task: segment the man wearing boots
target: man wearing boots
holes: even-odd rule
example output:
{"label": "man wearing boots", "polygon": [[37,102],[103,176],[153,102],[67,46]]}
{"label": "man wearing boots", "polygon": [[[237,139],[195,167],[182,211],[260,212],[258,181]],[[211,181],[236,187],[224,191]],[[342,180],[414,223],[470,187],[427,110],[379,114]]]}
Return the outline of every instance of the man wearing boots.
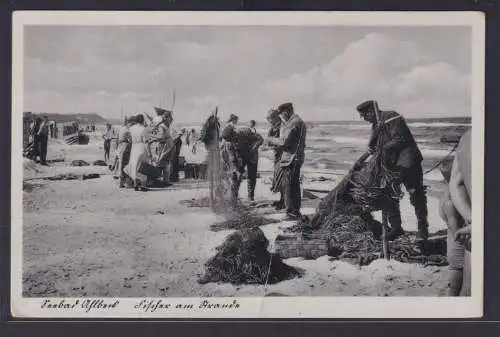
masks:
{"label": "man wearing boots", "polygon": [[294,112],[293,103],[287,102],[282,104],[278,108],[279,116],[282,121],[282,125],[279,137],[267,137],[266,142],[279,148],[282,152],[279,166],[282,171],[282,186],[285,198],[286,214],[285,220],[298,220],[301,216],[300,210],[301,204],[300,170],[304,162],[307,130],[306,125],[302,119]]}
{"label": "man wearing boots", "polygon": [[38,130],[37,134],[38,138],[38,144],[39,148],[38,148],[40,159],[41,166],[42,165],[47,165],[46,159],[47,155],[48,144],[49,132],[49,121],[47,116],[45,115],[43,118]]}
{"label": "man wearing boots", "polygon": [[[410,130],[403,117],[394,111],[379,111],[377,101],[370,100],[359,104],[356,108],[362,118],[372,124],[372,132],[368,148],[368,153],[372,154],[378,152],[382,154],[389,164],[402,173],[401,178],[393,183],[398,189],[401,184],[404,185],[410,196],[411,203],[414,207],[418,223],[418,231],[416,241],[425,241],[428,237],[427,202],[426,189],[423,184],[422,155]],[[404,233],[399,205],[399,201],[392,204],[394,205],[388,205],[389,220],[391,228],[387,239],[392,240]]]}
{"label": "man wearing boots", "polygon": [[252,120],[250,123],[250,127],[244,127],[239,129],[237,133],[238,134],[237,147],[244,166],[247,172],[247,189],[249,201],[254,201],[254,197],[257,177],[259,155],[258,151],[263,142],[263,137],[256,132],[255,127],[255,121],[252,126]]}

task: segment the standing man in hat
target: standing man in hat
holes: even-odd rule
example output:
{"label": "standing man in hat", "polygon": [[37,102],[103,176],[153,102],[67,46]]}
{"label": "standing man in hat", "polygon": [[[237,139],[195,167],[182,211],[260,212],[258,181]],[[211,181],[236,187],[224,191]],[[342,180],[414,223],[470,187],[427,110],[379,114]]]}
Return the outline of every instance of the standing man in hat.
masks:
{"label": "standing man in hat", "polygon": [[[358,105],[356,109],[364,120],[372,124],[372,132],[368,148],[368,153],[373,154],[377,152],[384,156],[386,164],[391,166],[391,168],[401,172],[401,178],[397,181],[391,183],[398,189],[402,183],[409,193],[411,203],[414,207],[418,223],[418,231],[416,241],[425,241],[428,237],[427,202],[426,189],[423,183],[422,155],[410,130],[403,117],[395,111],[379,111],[377,102],[373,100],[369,100]],[[388,235],[388,239],[392,240],[404,233],[399,205],[398,201],[388,208],[389,220],[392,228]]]}
{"label": "standing man in hat", "polygon": [[287,102],[278,107],[279,116],[282,121],[281,133],[279,138],[275,137],[266,137],[267,142],[278,147],[282,152],[280,162],[280,167],[283,171],[283,181],[282,185],[284,192],[286,211],[287,215],[285,220],[298,220],[301,216],[300,212],[301,202],[300,175],[301,166],[304,164],[307,127],[303,120],[294,112],[293,103]]}
{"label": "standing man in hat", "polygon": [[231,114],[226,125],[221,134],[222,141],[221,142],[221,152],[224,171],[228,173],[230,178],[230,193],[231,203],[233,207],[237,206],[239,195],[239,189],[244,171],[243,161],[238,150],[238,135],[236,129],[236,125],[238,122],[238,116]]}
{"label": "standing man in hat", "polygon": [[118,145],[117,150],[115,156],[115,160],[112,168],[114,172],[114,177],[119,180],[119,187],[123,189],[126,185],[127,178],[124,169],[129,162],[132,143],[131,135],[129,128],[129,120],[125,117],[123,125],[118,131]]}
{"label": "standing man in hat", "polygon": [[40,161],[41,165],[47,165],[46,159],[47,155],[48,146],[49,128],[49,122],[48,118],[45,114],[43,117],[37,133],[38,137],[38,141],[39,151]]}
{"label": "standing man in hat", "polygon": [[161,168],[163,184],[166,186],[171,186],[170,178],[172,166],[172,153],[174,145],[174,141],[172,137],[170,126],[173,121],[172,112],[170,111],[159,108],[155,108],[157,115],[153,120],[153,128],[150,140],[150,149],[155,166]]}

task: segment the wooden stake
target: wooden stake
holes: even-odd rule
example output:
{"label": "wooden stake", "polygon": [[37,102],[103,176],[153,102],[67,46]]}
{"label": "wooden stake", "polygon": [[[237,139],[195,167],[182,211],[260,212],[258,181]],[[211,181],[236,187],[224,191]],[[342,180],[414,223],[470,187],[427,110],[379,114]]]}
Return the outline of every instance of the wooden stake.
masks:
{"label": "wooden stake", "polygon": [[382,211],[382,231],[383,257],[387,259],[388,260],[390,260],[390,256],[389,251],[387,234],[388,224],[388,215],[387,211],[383,210]]}

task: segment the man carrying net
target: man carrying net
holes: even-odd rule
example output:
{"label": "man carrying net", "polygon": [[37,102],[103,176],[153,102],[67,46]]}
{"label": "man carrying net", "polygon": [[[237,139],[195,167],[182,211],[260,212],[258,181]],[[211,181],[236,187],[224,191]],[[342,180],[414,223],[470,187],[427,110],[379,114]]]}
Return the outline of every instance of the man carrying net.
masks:
{"label": "man carrying net", "polygon": [[[387,183],[393,186],[397,195],[399,191],[399,187],[402,183],[410,195],[410,200],[415,209],[418,225],[418,231],[416,241],[425,241],[428,237],[427,202],[426,189],[423,184],[422,155],[410,130],[403,117],[394,111],[379,111],[377,101],[369,100],[358,105],[356,109],[365,121],[372,123],[372,132],[368,148],[368,154],[379,154],[381,159],[381,167]],[[388,240],[392,240],[404,233],[399,205],[399,201],[387,204],[384,210],[388,213],[388,217],[392,228],[388,235]]]}

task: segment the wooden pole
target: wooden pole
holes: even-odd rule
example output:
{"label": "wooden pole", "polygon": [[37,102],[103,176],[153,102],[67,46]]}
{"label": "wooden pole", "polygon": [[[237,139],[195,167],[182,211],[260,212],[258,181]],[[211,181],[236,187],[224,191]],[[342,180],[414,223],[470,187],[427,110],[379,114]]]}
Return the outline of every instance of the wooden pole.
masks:
{"label": "wooden pole", "polygon": [[388,215],[387,211],[383,210],[382,211],[382,231],[383,257],[388,260],[390,260],[390,255],[389,251],[387,234],[388,228]]}

